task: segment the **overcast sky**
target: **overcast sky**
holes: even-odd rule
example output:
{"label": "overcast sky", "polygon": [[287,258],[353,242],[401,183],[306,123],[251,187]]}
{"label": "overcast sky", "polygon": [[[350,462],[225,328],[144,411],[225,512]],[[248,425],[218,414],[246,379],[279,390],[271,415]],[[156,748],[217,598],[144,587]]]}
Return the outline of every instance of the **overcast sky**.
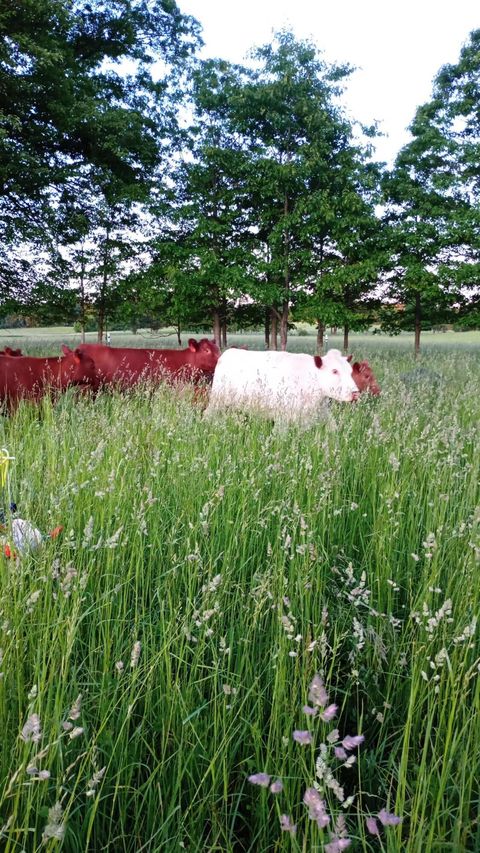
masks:
{"label": "overcast sky", "polygon": [[480,0],[200,0],[176,0],[183,13],[193,15],[202,25],[205,44],[202,57],[219,57],[235,62],[243,62],[250,48],[271,41],[273,31],[287,27],[300,38],[310,38],[323,53],[323,57],[327,62],[349,63],[358,69],[350,77],[344,103],[351,117],[368,124],[377,119],[387,137],[377,142],[377,157],[391,163],[398,151],[409,139],[407,128],[414,116],[416,107],[430,99],[433,78],[443,64],[457,62],[462,44],[466,42],[471,31],[480,27]]}

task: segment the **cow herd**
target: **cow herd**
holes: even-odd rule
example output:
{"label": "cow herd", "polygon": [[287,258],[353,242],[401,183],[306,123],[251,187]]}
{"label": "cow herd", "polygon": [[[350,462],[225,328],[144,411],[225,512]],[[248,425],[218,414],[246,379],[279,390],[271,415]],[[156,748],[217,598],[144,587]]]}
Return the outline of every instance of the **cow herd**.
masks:
{"label": "cow herd", "polygon": [[207,416],[220,409],[259,410],[271,416],[279,416],[288,420],[300,416],[311,416],[326,398],[353,403],[363,391],[377,396],[381,390],[367,361],[351,363],[352,357],[345,357],[336,349],[329,350],[325,356],[229,348],[222,355],[215,342],[205,338],[199,341],[190,338],[186,350],[163,349],[116,348],[99,344],[81,344],[73,350],[64,345],[62,356],[48,358],[23,356],[20,350],[7,347],[0,351],[0,401],[7,411],[14,409],[21,398],[37,400],[46,393],[55,394],[73,385],[93,392],[111,385],[125,390],[143,380],[192,383],[198,388],[205,388],[208,395]]}

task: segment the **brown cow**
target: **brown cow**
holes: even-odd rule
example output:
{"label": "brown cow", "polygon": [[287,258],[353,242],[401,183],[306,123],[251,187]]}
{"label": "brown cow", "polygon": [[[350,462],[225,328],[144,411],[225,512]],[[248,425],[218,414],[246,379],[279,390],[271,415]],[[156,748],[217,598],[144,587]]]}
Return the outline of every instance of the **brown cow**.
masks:
{"label": "brown cow", "polygon": [[91,355],[95,362],[98,386],[105,384],[116,383],[124,388],[132,386],[142,379],[187,380],[197,382],[203,379],[211,381],[220,352],[215,342],[203,339],[198,342],[193,338],[188,341],[188,348],[183,350],[163,349],[120,348],[94,344],[81,344],[78,349],[82,352]]}
{"label": "brown cow", "polygon": [[[367,360],[360,362],[354,362],[352,365],[352,376],[360,392],[368,392],[375,396],[380,395],[381,391],[380,387]],[[353,356],[348,356],[348,361],[351,362]]]}
{"label": "brown cow", "polygon": [[6,356],[0,357],[0,401],[6,402],[8,410],[14,409],[20,399],[28,399],[37,400],[45,393],[57,390],[63,390],[71,385],[91,385],[95,380],[95,365],[91,356],[77,349],[72,351],[65,344],[62,348],[64,355],[60,357],[47,358],[22,356],[13,358]]}

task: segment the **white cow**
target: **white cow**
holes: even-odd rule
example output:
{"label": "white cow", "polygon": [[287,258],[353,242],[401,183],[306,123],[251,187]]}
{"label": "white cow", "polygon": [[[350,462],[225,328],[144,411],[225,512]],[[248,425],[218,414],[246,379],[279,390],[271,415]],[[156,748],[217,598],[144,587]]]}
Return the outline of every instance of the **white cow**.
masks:
{"label": "white cow", "polygon": [[279,417],[283,420],[310,420],[321,408],[322,401],[329,398],[345,402],[356,400],[360,394],[352,376],[352,367],[338,350],[332,349],[324,357],[273,351],[250,351],[232,348],[222,354],[216,365],[207,414],[230,407],[243,410],[257,410],[270,416]]}

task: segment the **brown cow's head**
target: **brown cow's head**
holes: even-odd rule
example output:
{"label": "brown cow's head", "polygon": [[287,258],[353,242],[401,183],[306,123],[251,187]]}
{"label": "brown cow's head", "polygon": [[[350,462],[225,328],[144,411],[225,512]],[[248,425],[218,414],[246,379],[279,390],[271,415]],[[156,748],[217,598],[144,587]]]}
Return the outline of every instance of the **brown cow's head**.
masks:
{"label": "brown cow's head", "polygon": [[204,338],[198,342],[192,338],[188,342],[188,349],[195,354],[191,364],[198,370],[208,374],[213,374],[218,360],[220,356],[220,351],[215,341]]}
{"label": "brown cow's head", "polygon": [[72,384],[77,385],[95,385],[96,380],[95,371],[95,364],[91,356],[84,352],[79,347],[72,351],[67,345],[62,345],[63,357],[60,358],[61,363],[60,382],[61,386],[65,387]]}
{"label": "brown cow's head", "polygon": [[[360,362],[354,362],[352,366],[352,376],[360,392],[368,392],[373,395],[376,396],[380,395],[381,389],[367,360]],[[351,361],[352,356],[348,356],[348,360]]]}

